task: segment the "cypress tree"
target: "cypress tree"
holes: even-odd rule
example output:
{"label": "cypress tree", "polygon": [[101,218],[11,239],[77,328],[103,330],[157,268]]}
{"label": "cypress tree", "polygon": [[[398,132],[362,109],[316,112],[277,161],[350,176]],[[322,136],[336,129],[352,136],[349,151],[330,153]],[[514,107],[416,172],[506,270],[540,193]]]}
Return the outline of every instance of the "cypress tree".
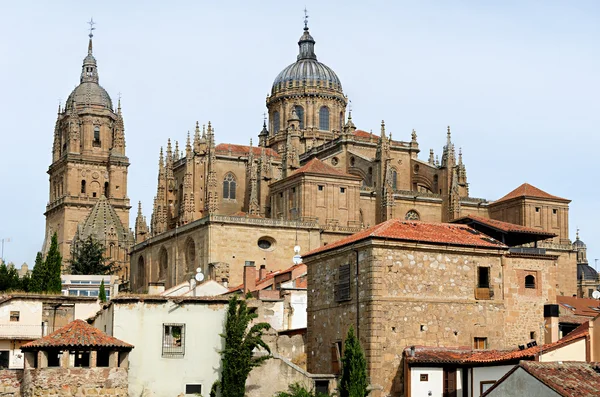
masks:
{"label": "cypress tree", "polygon": [[62,288],[61,276],[62,264],[62,257],[58,249],[57,235],[55,232],[52,238],[50,248],[46,257],[45,261],[47,273],[46,286],[45,292],[60,293]]}
{"label": "cypress tree", "polygon": [[36,256],[35,262],[32,273],[29,288],[29,292],[41,292],[45,291],[46,287],[46,266],[41,252],[38,252]]}
{"label": "cypress tree", "polygon": [[99,299],[102,303],[106,302],[107,299],[106,294],[104,280],[102,280],[99,289]]}
{"label": "cypress tree", "polygon": [[359,342],[355,335],[353,327],[350,327],[347,337],[344,344],[344,350],[342,360],[342,374],[340,382],[340,397],[366,397],[368,394],[367,386],[368,388],[366,365],[366,360]]}
{"label": "cypress tree", "polygon": [[261,364],[271,356],[269,355],[255,357],[252,352],[257,348],[261,348],[270,353],[269,347],[262,339],[263,331],[270,329],[269,323],[258,323],[248,328],[251,321],[259,316],[255,313],[250,312],[244,300],[239,300],[237,296],[233,296],[229,301],[225,329],[225,333],[221,335],[225,340],[224,350],[220,352],[222,360],[221,380],[216,382],[211,391],[211,396],[216,387],[220,388],[220,397],[245,397],[245,384],[250,371]]}

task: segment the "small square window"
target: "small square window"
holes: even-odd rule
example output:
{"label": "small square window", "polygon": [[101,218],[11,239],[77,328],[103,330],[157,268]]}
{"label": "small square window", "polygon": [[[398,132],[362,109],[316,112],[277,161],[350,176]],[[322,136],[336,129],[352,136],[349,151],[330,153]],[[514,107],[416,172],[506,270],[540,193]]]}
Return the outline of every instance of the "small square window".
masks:
{"label": "small square window", "polygon": [[535,331],[530,331],[530,339],[535,340],[536,338],[536,336]]}
{"label": "small square window", "polygon": [[539,213],[540,211],[540,207],[536,207],[535,210],[536,213]]}
{"label": "small square window", "polygon": [[200,384],[186,384],[186,388],[185,393],[187,395],[197,395],[201,394],[202,390],[202,385]]}
{"label": "small square window", "polygon": [[183,357],[185,352],[185,324],[163,324],[162,357]]}
{"label": "small square window", "polygon": [[428,374],[420,374],[420,381],[423,382],[427,382],[428,380]]}
{"label": "small square window", "polygon": [[554,212],[552,213],[556,215],[558,211],[557,209],[553,209],[552,211]]}
{"label": "small square window", "polygon": [[319,191],[323,191],[324,190],[324,186],[322,185],[318,185],[318,189]]}
{"label": "small square window", "polygon": [[20,312],[18,311],[11,311],[10,314],[10,321],[13,322],[18,322],[20,318]]}
{"label": "small square window", "polygon": [[487,338],[485,337],[475,337],[474,340],[474,349],[486,349],[487,347]]}
{"label": "small square window", "polygon": [[341,187],[340,189],[340,193],[345,193],[346,189],[345,187]]}

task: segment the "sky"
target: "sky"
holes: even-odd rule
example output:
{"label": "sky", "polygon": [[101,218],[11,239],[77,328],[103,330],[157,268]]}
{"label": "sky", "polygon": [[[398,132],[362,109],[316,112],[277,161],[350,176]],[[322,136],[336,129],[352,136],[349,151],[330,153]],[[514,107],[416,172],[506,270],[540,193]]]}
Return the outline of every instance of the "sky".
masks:
{"label": "sky", "polygon": [[138,200],[149,221],[156,189],[158,154],[169,138],[183,143],[197,121],[214,125],[217,142],[247,144],[262,128],[265,100],[275,76],[295,60],[306,6],[318,60],[333,68],[341,80],[345,93],[352,102],[352,118],[358,129],[378,131],[382,119],[395,139],[409,141],[412,128],[417,131],[422,159],[427,160],[430,148],[440,155],[449,124],[456,147],[462,148],[471,196],[496,200],[526,181],[553,195],[570,199],[570,236],[573,241],[578,226],[591,266],[600,255],[599,179],[596,165],[600,122],[600,1],[442,1],[242,1],[55,1],[0,1],[0,138],[0,239],[12,239],[4,244],[4,260],[32,265],[44,239],[45,222],[44,213],[49,196],[48,174],[57,109],[79,82],[82,61],[87,53],[89,19],[95,19],[94,48],[101,83],[115,102],[121,92],[129,167],[128,194],[133,207],[130,217],[133,228]]}

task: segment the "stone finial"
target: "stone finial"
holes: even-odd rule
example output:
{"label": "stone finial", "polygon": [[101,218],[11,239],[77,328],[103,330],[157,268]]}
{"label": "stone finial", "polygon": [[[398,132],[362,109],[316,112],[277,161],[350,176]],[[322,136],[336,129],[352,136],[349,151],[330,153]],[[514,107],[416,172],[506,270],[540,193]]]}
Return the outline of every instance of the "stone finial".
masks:
{"label": "stone finial", "polygon": [[411,138],[412,142],[417,142],[417,135],[415,130],[413,129],[411,134]]}

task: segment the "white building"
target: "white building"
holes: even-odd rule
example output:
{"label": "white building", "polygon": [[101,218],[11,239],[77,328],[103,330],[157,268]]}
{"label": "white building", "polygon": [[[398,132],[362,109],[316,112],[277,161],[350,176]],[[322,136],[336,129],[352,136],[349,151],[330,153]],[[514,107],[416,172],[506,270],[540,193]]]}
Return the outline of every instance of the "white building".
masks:
{"label": "white building", "polygon": [[0,299],[0,368],[22,369],[24,365],[23,356],[19,346],[30,341],[38,339],[69,323],[74,320],[88,318],[97,312],[100,308],[96,298],[86,297],[75,297],[56,295],[46,295],[24,294],[3,295]]}
{"label": "white building", "polygon": [[62,294],[70,296],[81,296],[98,298],[100,286],[103,280],[104,281],[106,296],[108,300],[118,294],[119,279],[118,276],[112,275],[73,275],[63,274],[61,275],[62,289]]}
{"label": "white building", "polygon": [[148,295],[132,296],[121,295],[113,298],[108,306],[95,317],[93,325],[109,335],[128,342],[137,347],[129,354],[129,396],[171,396],[203,394],[208,395],[213,382],[218,379],[220,367],[220,352],[223,347],[223,340],[220,335],[223,331],[225,321],[228,298],[215,297],[157,296]]}

